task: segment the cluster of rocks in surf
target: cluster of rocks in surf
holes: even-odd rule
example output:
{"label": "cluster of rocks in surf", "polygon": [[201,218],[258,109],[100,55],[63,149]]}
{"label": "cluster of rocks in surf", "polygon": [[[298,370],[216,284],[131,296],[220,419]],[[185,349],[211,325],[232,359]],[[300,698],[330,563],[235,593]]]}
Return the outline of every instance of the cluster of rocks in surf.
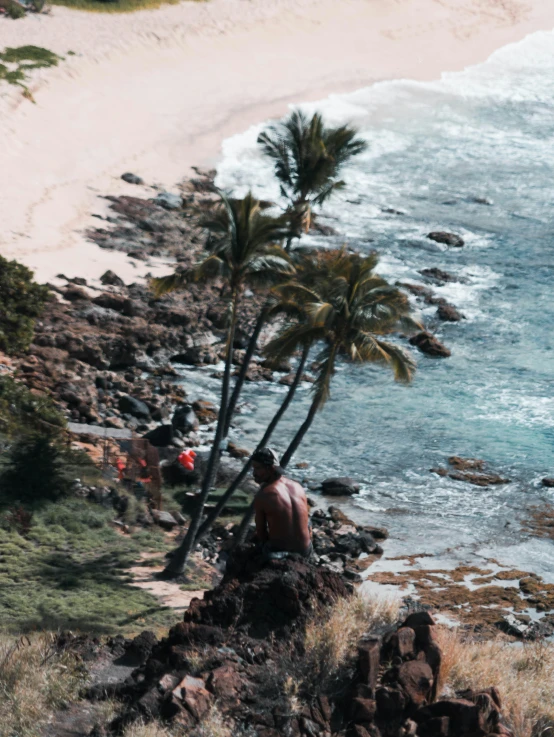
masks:
{"label": "cluster of rocks in surf", "polygon": [[[118,733],[132,721],[157,719],[192,731],[207,717],[215,703],[225,722],[239,733],[262,737],[458,737],[469,734],[481,737],[512,734],[502,723],[500,696],[495,688],[456,694],[454,698],[440,698],[439,689],[442,654],[435,635],[435,619],[426,611],[413,612],[399,625],[384,628],[379,635],[366,633],[358,644],[357,654],[341,670],[339,686],[313,682],[313,673],[305,672],[305,626],[325,615],[326,609],[336,601],[350,596],[353,588],[339,575],[296,558],[261,564],[248,549],[240,550],[220,585],[192,603],[183,620],[160,642],[144,634],[140,643],[145,660],[123,684],[92,687],[88,698],[116,697],[124,701],[123,713],[110,725],[111,733]],[[285,685],[295,680],[294,693]],[[95,737],[105,734],[100,727],[94,731]]]}

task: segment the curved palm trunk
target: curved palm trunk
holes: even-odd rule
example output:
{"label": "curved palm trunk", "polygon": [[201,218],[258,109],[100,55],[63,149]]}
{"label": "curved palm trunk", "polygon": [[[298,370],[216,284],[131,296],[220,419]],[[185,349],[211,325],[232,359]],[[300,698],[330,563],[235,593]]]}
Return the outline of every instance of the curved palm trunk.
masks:
{"label": "curved palm trunk", "polygon": [[[264,447],[271,437],[280,420],[288,408],[294,397],[297,388],[300,382],[309,354],[310,346],[306,346],[303,351],[294,379],[282,403],[267,428],[262,438],[256,447],[256,451]],[[240,472],[220,500],[214,509],[202,524],[198,532],[195,542],[198,542],[209,530],[240,484],[244,479],[250,470],[252,463],[252,455],[246,462]]]}
{"label": "curved palm trunk", "polygon": [[286,468],[294,453],[295,453],[312,424],[316,414],[320,406],[320,402],[319,398],[315,398],[311,405],[306,418],[297,432],[284,454],[281,460],[281,467]]}
{"label": "curved palm trunk", "polygon": [[223,437],[226,438],[229,432],[231,421],[241,392],[245,381],[247,372],[255,350],[259,336],[267,318],[267,309],[263,308],[259,316],[248,344],[244,358],[232,392],[226,412],[225,427],[224,425]]}
{"label": "curved palm trunk", "polygon": [[198,502],[185,537],[163,572],[164,577],[171,578],[182,574],[198,533],[206,501],[218,468],[226,418],[226,411],[228,404],[231,367],[232,361],[233,345],[238,313],[239,290],[235,287],[232,297],[232,314],[228,333],[225,368],[222,384],[220,407],[216,431],[207,466]]}

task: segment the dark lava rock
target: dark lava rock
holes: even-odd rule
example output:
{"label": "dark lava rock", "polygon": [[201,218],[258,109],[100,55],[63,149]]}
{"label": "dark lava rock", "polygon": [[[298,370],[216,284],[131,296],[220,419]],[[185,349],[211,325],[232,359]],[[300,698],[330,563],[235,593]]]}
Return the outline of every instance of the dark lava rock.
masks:
{"label": "dark lava rock", "polygon": [[121,175],[121,179],[128,183],[138,185],[143,185],[144,183],[142,178],[130,172],[127,172]]}
{"label": "dark lava rock", "polygon": [[433,267],[420,270],[419,273],[425,277],[434,281],[443,283],[450,282],[454,282],[459,280],[453,275],[436,267]]}
{"label": "dark lava rock", "polygon": [[172,425],[174,429],[184,433],[185,434],[196,431],[199,426],[199,421],[193,409],[190,405],[182,405],[175,409],[172,419]]}
{"label": "dark lava rock", "polygon": [[114,272],[108,269],[100,278],[100,282],[104,285],[108,285],[112,286],[121,287],[125,286],[124,281]]}
{"label": "dark lava rock", "polygon": [[420,351],[428,355],[436,357],[450,357],[452,352],[441,343],[432,335],[426,331],[422,331],[409,339],[410,344],[417,347]]}
{"label": "dark lava rock", "polygon": [[554,488],[554,478],[543,478],[541,484],[545,487],[550,488]]}
{"label": "dark lava rock", "polygon": [[77,286],[72,286],[63,291],[63,297],[67,300],[71,302],[80,301],[90,301],[90,298],[87,292]]}
{"label": "dark lava rock", "polygon": [[436,231],[428,234],[427,237],[433,241],[455,247],[464,247],[464,240],[459,236],[455,234],[447,232],[441,231]]}
{"label": "dark lava rock", "polygon": [[450,304],[445,303],[439,305],[436,313],[438,318],[444,321],[453,322],[457,322],[463,319],[464,317],[457,309],[457,308]]}
{"label": "dark lava rock", "polygon": [[151,630],[145,630],[137,636],[129,643],[126,646],[126,652],[130,655],[136,657],[140,664],[144,663],[150,656],[154,648],[158,643],[156,635]]}
{"label": "dark lava rock", "polygon": [[360,485],[350,478],[346,477],[333,477],[323,481],[321,485],[322,493],[326,495],[337,496],[358,494],[360,490]]}
{"label": "dark lava rock", "polygon": [[161,448],[166,447],[172,443],[174,435],[173,426],[169,424],[163,424],[146,433],[143,437],[148,440],[155,447]]}
{"label": "dark lava rock", "polygon": [[150,411],[144,402],[128,395],[120,397],[118,404],[119,410],[123,413],[129,414],[138,419],[150,420]]}
{"label": "dark lava rock", "polygon": [[323,567],[315,567],[295,555],[283,560],[272,561],[260,568],[262,560],[254,555],[251,547],[247,546],[235,552],[222,581],[214,590],[205,593],[203,600],[194,599],[185,614],[185,622],[210,626],[233,627],[233,632],[264,640],[273,635],[277,638],[284,638],[305,625],[315,610],[327,606],[335,600],[347,596],[350,590],[344,580],[337,574]]}
{"label": "dark lava rock", "polygon": [[176,210],[181,208],[183,204],[183,200],[181,196],[167,192],[162,192],[155,197],[155,203],[160,205],[166,209],[171,210]]}

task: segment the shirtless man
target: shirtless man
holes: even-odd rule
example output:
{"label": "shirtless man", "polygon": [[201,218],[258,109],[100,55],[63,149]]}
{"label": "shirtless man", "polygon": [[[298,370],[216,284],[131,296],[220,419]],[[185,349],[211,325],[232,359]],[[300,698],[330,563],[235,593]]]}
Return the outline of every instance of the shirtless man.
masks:
{"label": "shirtless man", "polygon": [[296,482],[284,477],[283,472],[279,465],[279,458],[275,452],[267,447],[255,452],[252,458],[253,473],[254,479],[261,487],[254,500],[257,539],[261,543],[265,555],[269,558],[286,557],[286,553],[296,553],[308,558],[312,551],[311,535],[307,499],[302,486]]}

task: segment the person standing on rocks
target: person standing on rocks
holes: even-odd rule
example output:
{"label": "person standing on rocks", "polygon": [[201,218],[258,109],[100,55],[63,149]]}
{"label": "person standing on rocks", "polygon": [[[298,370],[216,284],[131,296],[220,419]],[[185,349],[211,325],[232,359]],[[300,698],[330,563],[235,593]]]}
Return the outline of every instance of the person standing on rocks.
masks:
{"label": "person standing on rocks", "polygon": [[300,484],[284,476],[277,453],[269,448],[263,448],[253,454],[252,461],[254,479],[261,487],[255,498],[254,503],[257,541],[261,546],[264,557],[269,560],[287,557],[292,552],[307,558],[312,554],[312,546],[308,504],[305,492]]}

